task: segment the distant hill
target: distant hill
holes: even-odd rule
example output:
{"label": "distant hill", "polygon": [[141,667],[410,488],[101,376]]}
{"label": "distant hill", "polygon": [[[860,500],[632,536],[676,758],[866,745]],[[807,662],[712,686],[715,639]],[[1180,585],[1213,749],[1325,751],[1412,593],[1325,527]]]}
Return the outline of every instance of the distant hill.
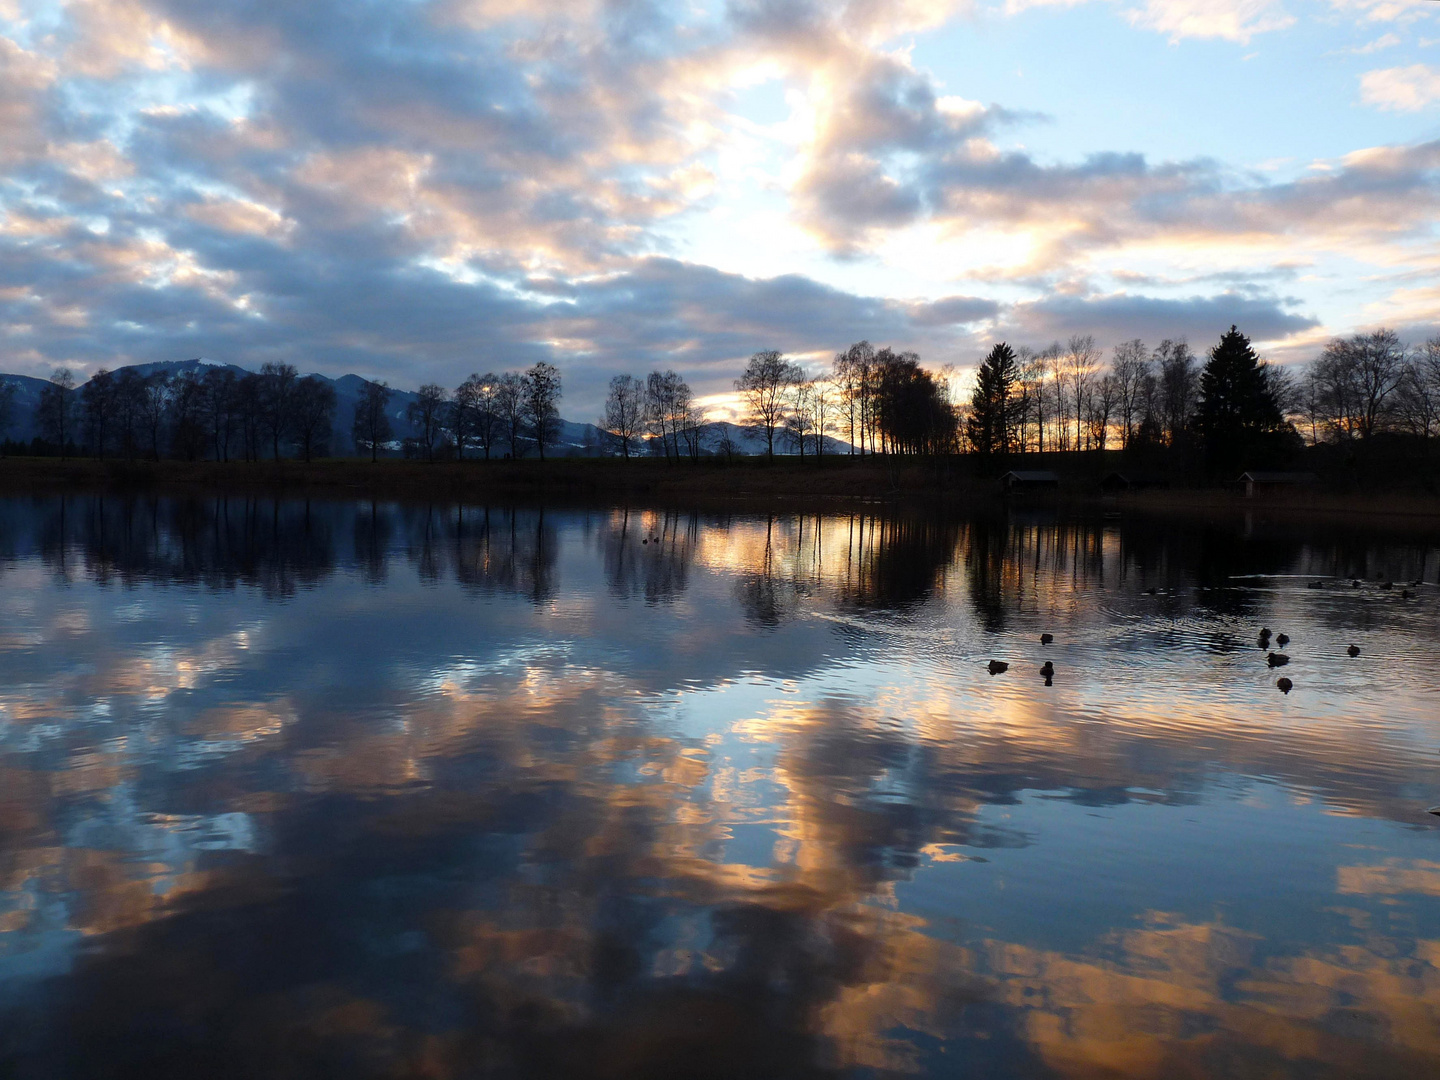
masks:
{"label": "distant hill", "polygon": [[[0,374],[0,383],[16,384],[14,419],[5,437],[18,442],[28,442],[39,433],[35,417],[45,380],[22,375]],[[350,434],[355,407],[366,380],[352,373],[333,379],[314,372],[314,376],[331,385],[336,393],[333,446],[341,453],[353,450]],[[765,454],[766,441],[762,430],[720,421],[709,425],[700,439],[703,453],[721,454],[724,434],[728,432],[737,452],[752,455]],[[555,447],[547,452],[556,456],[598,453],[605,444],[605,434],[596,424],[561,420]],[[219,366],[242,376],[251,372],[234,364],[219,364],[200,358],[178,361],[160,361],[127,366],[145,378],[159,371],[174,377],[182,372],[202,372]],[[417,434],[407,419],[407,408],[417,400],[416,392],[392,388],[389,411],[396,447],[404,439]],[[848,453],[849,443],[826,436],[826,453]],[[777,432],[775,453],[793,454],[788,441]],[[508,447],[502,446],[492,451],[492,456],[503,456]],[[124,367],[114,369],[115,374],[128,369]]]}
{"label": "distant hill", "polygon": [[42,388],[47,385],[47,381],[23,375],[8,375],[0,374],[0,384],[10,384],[16,386],[12,424],[3,437],[18,441],[28,441],[36,434],[35,421],[35,414],[38,407]]}

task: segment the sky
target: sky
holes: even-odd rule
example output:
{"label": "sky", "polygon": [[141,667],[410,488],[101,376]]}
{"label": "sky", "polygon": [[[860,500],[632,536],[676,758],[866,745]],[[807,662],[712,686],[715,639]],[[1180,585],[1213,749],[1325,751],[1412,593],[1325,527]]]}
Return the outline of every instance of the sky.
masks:
{"label": "sky", "polygon": [[1275,362],[1304,362],[1332,336],[1387,325],[1414,342],[1440,331],[1440,4],[1424,0],[752,0],[663,4],[620,0],[71,0],[0,0],[0,370],[30,375],[196,357],[253,367],[272,359],[333,376],[352,372],[405,387],[551,360],[563,371],[567,417],[592,419],[612,374],[672,367],[719,405],[750,352],[776,347],[817,371],[856,339],[918,352],[929,367],[969,371],[994,340],[1038,347],[1080,332],[1101,343],[1185,337],[1201,352],[1234,322]]}

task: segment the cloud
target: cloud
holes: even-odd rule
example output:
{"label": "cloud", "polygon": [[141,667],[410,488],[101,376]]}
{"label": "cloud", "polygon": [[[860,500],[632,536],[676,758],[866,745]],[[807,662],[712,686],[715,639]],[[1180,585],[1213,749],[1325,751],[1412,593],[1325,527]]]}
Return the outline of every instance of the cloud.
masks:
{"label": "cloud", "polygon": [[1188,38],[1218,38],[1246,44],[1254,35],[1288,28],[1297,21],[1275,0],[1145,0],[1141,6],[1127,10],[1126,15],[1133,24],[1167,35],[1173,41]]}
{"label": "cloud", "polygon": [[[9,366],[29,372],[198,355],[253,364],[280,357],[335,375],[350,369],[405,385],[548,358],[562,365],[578,409],[613,370],[689,365],[700,384],[726,386],[738,359],[770,344],[817,359],[860,337],[915,348],[928,358],[964,360],[994,325],[1032,320],[1034,331],[1111,314],[1157,328],[1169,302],[1178,321],[1204,312],[1179,292],[1232,287],[1278,335],[1297,323],[1292,308],[1247,289],[1272,267],[1347,257],[1392,275],[1412,272],[1440,207],[1438,144],[1368,148],[1278,181],[1205,158],[1165,161],[1121,149],[1050,159],[1018,142],[1037,114],[965,96],[966,85],[944,86],[916,60],[915,36],[981,9],[951,0],[738,0],[721,8],[591,0],[446,0],[408,4],[75,0],[46,23],[0,22],[0,310]],[[1204,5],[1151,0],[1107,7],[1167,35],[1243,39],[1287,20],[1286,7],[1249,0]],[[691,233],[717,207],[731,220],[775,222],[776,240],[708,266]],[[737,101],[757,85],[783,102],[783,120],[753,121]],[[1412,8],[1362,2],[1345,9],[1364,19],[1405,18]],[[1093,300],[1117,288],[1156,292],[1124,303]]]}
{"label": "cloud", "polygon": [[1420,111],[1440,99],[1440,71],[1425,64],[1416,64],[1408,66],[1374,70],[1364,74],[1361,79],[1361,94],[1363,102],[1386,110],[1399,111]]}
{"label": "cloud", "polygon": [[1187,338],[1198,351],[1234,324],[1255,341],[1277,341],[1318,326],[1318,319],[1286,310],[1295,303],[1271,296],[1230,291],[1217,295],[1170,299],[1119,293],[1100,296],[1073,297],[1059,296],[1018,304],[1007,315],[1003,329],[1010,337],[1039,342],[1065,338],[1073,334],[1094,334],[1104,345],[1136,336],[1153,343],[1165,338]]}

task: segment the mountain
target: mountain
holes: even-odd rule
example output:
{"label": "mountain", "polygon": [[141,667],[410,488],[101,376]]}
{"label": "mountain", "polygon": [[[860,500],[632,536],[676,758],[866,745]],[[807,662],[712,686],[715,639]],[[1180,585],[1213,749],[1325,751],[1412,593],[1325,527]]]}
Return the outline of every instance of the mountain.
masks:
{"label": "mountain", "polygon": [[6,438],[28,442],[37,432],[34,418],[39,405],[41,391],[47,384],[46,380],[20,375],[0,375],[0,384],[9,384],[15,387],[10,429],[0,434],[0,439]]}

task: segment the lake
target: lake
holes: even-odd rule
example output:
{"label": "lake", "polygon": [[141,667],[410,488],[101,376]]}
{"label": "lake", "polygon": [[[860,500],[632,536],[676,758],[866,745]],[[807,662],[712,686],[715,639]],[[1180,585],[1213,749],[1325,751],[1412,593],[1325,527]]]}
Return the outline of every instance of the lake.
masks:
{"label": "lake", "polygon": [[[1440,549],[1434,537],[1319,524],[1070,516],[1024,507],[965,518],[871,510],[818,516],[487,507],[255,498],[67,497],[0,499],[0,1076],[162,1077],[1227,1077],[1440,1076],[1440,819],[1425,812],[1440,801]],[[1284,668],[1267,667],[1261,627],[1289,635]]]}

